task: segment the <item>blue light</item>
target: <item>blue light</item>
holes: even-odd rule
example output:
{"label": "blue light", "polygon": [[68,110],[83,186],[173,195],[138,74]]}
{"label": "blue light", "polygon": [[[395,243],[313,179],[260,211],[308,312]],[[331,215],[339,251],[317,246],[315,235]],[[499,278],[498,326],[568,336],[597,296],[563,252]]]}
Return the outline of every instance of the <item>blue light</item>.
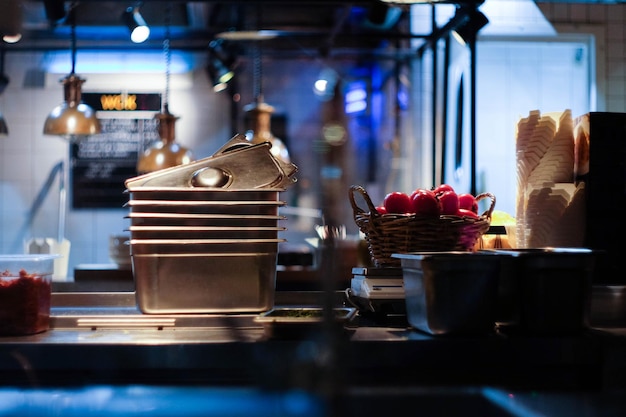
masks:
{"label": "blue light", "polygon": [[[93,74],[103,73],[108,74],[127,73],[162,73],[166,70],[162,51],[94,51],[85,50],[77,53],[76,73]],[[43,67],[46,72],[54,74],[68,74],[71,70],[71,53],[67,51],[55,51],[46,53]],[[187,52],[171,52],[170,73],[175,74],[187,73],[194,68],[194,56]]]}
{"label": "blue light", "polygon": [[345,110],[346,114],[352,114],[364,111],[367,109],[368,94],[367,93],[366,86],[364,81],[355,81],[350,84],[347,89],[345,96]]}
{"label": "blue light", "polygon": [[34,389],[22,390],[10,388],[0,388],[0,412],[4,415],[36,416],[97,417],[166,417],[182,415],[188,417],[245,417],[249,416],[264,417],[322,417],[329,414],[327,408],[320,398],[305,392],[294,391],[272,392],[253,389],[228,389],[196,387],[163,387],[133,386],[125,387],[91,386],[91,387],[72,389]]}

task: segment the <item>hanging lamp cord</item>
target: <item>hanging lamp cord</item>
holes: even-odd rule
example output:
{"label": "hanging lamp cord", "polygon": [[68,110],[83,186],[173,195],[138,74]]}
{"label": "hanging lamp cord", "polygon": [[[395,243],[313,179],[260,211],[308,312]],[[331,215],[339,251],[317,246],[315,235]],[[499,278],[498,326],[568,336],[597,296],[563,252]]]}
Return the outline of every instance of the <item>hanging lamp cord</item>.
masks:
{"label": "hanging lamp cord", "polygon": [[255,100],[261,97],[263,93],[262,84],[262,76],[263,78],[262,69],[262,58],[261,49],[259,41],[255,41],[253,48],[254,48],[254,64],[253,76],[254,90],[253,92]]}
{"label": "hanging lamp cord", "polygon": [[77,53],[76,52],[77,48],[76,31],[76,25],[75,12],[74,5],[71,12],[71,74],[75,74],[76,58]]}
{"label": "hanging lamp cord", "polygon": [[165,36],[163,42],[163,51],[165,62],[165,87],[163,105],[163,112],[168,112],[169,95],[170,85],[170,75],[171,59],[170,36],[171,10],[171,2],[168,2],[167,4],[165,16]]}
{"label": "hanging lamp cord", "polygon": [[[257,100],[261,100],[263,92],[262,83],[263,78],[262,69],[262,60],[261,41],[256,40],[258,41],[254,41],[252,48],[253,48],[253,99]],[[259,23],[261,20],[261,7],[257,5],[256,10],[254,26],[257,31],[259,28]]]}

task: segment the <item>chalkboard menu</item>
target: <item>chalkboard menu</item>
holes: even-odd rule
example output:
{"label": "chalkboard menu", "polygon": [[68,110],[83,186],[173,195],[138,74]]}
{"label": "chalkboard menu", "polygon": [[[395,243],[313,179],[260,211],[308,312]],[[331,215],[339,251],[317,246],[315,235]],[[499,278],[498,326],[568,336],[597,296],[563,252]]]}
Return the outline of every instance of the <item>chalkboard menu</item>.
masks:
{"label": "chalkboard menu", "polygon": [[137,175],[136,166],[139,156],[150,144],[159,139],[156,120],[152,116],[161,109],[161,94],[83,93],[83,101],[96,110],[103,131],[99,134],[91,136],[70,145],[70,176],[72,195],[72,209],[122,208],[129,199],[125,192],[124,180]]}

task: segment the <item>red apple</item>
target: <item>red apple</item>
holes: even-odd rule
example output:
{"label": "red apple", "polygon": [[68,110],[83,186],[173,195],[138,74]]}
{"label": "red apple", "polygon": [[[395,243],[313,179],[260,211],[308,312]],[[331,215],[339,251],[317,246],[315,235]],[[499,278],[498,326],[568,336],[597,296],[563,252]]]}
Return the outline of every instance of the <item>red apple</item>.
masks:
{"label": "red apple", "polygon": [[459,208],[459,202],[458,195],[453,191],[445,191],[441,194],[437,195],[439,201],[441,206],[441,214],[446,215],[456,215]]}
{"label": "red apple", "polygon": [[457,212],[457,215],[463,217],[470,217],[476,219],[480,218],[479,217],[474,211],[468,209],[460,208],[459,208]]}
{"label": "red apple", "polygon": [[416,215],[421,216],[439,216],[441,211],[440,204],[433,191],[422,189],[418,189],[413,192],[411,196],[412,210]]}
{"label": "red apple", "polygon": [[384,215],[382,214],[387,214],[387,211],[385,207],[383,206],[379,206],[375,207],[376,210],[379,214]]}
{"label": "red apple", "polygon": [[451,185],[447,184],[441,184],[437,186],[433,191],[435,194],[436,195],[440,195],[444,193],[446,191],[455,191]]}
{"label": "red apple", "polygon": [[478,213],[478,206],[477,202],[475,198],[472,194],[467,193],[463,193],[458,195],[459,203],[459,208],[473,211],[474,213]]}
{"label": "red apple", "polygon": [[401,214],[408,213],[412,211],[411,202],[410,197],[405,193],[396,191],[387,194],[383,200],[383,204],[388,213]]}

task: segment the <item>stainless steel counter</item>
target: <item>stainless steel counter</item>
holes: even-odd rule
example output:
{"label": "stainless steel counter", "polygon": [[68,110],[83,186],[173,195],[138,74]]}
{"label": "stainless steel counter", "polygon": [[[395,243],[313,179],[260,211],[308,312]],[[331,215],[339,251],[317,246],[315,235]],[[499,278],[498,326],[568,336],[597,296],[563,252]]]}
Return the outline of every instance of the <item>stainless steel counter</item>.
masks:
{"label": "stainless steel counter", "polygon": [[[318,362],[332,357],[332,373],[356,386],[380,386],[483,385],[539,389],[596,389],[602,387],[605,377],[604,353],[609,333],[594,330],[570,337],[528,337],[512,334],[496,334],[473,337],[435,337],[410,329],[401,317],[380,322],[362,317],[339,333],[312,333],[304,337],[281,339],[268,338],[260,325],[254,322],[255,314],[215,315],[146,315],[138,312],[132,292],[115,293],[53,293],[51,330],[36,335],[0,338],[0,383],[50,385],[144,383],[207,384],[265,384],[287,386],[298,385],[300,380],[314,378],[323,366]],[[277,294],[277,305],[319,305],[320,293],[299,293]],[[336,293],[336,302],[341,302],[341,293]]]}
{"label": "stainless steel counter", "polygon": [[[134,292],[79,293],[53,293],[52,324],[50,331],[30,336],[0,338],[0,387],[0,415],[131,416],[142,410],[152,410],[154,415],[221,415],[257,415],[303,416],[340,415],[361,417],[386,415],[391,410],[412,407],[425,416],[469,414],[487,416],[574,416],[625,415],[626,405],[616,393],[626,392],[626,333],[614,328],[591,329],[583,334],[564,337],[538,337],[501,333],[480,337],[434,337],[411,329],[401,316],[380,321],[362,316],[340,333],[313,333],[303,338],[271,339],[254,319],[256,314],[216,315],[144,315],[137,310]],[[319,305],[320,292],[277,292],[276,305]],[[300,400],[299,412],[287,405]],[[338,291],[333,302],[341,304],[343,297]]]}

